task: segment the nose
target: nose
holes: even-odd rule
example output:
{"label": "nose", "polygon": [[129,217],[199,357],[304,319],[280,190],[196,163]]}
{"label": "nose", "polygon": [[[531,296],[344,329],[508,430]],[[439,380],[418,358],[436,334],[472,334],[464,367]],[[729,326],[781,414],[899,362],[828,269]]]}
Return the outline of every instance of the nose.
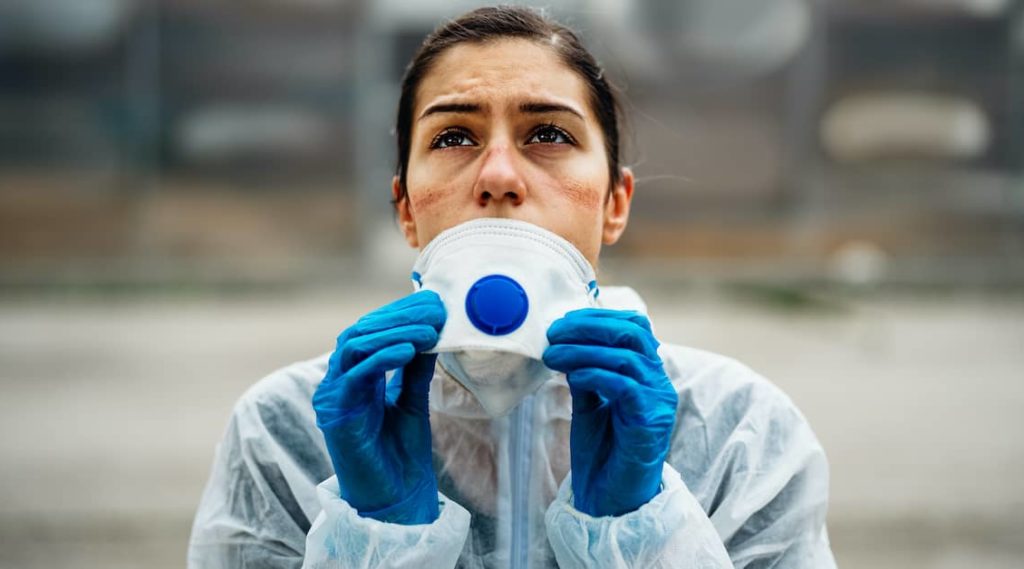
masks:
{"label": "nose", "polygon": [[492,201],[499,203],[508,203],[512,205],[520,205],[526,197],[527,192],[525,183],[515,159],[514,152],[505,145],[493,147],[487,151],[474,188],[474,197],[479,205],[486,206]]}

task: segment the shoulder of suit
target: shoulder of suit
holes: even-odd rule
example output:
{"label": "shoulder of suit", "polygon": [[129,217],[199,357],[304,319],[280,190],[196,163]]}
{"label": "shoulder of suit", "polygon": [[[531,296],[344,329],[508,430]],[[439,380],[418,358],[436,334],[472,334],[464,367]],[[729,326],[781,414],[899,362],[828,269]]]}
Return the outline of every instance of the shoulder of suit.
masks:
{"label": "shoulder of suit", "polygon": [[[663,342],[665,338],[658,338],[663,341],[659,352],[665,364],[666,371],[679,391],[688,390],[691,397],[701,397],[709,405],[713,403],[712,399],[731,399],[730,403],[735,407],[739,399],[757,402],[763,409],[766,405],[788,407],[793,407],[791,400],[773,383],[738,360],[724,355],[693,347]],[[597,301],[599,307],[620,310],[634,310],[650,316],[646,302],[633,288],[626,286],[602,286]],[[651,319],[656,320],[657,315],[653,315]]]}
{"label": "shoulder of suit", "polygon": [[313,393],[325,375],[330,354],[325,353],[313,358],[295,362],[280,368],[268,374],[249,387],[241,396],[235,406],[234,414],[238,415],[254,408],[267,408],[294,407],[299,410],[311,409],[311,401]]}
{"label": "shoulder of suit", "polygon": [[788,395],[767,378],[736,359],[702,349],[672,344],[662,344],[659,350],[667,373],[680,396],[681,409],[695,416],[707,426],[714,425],[717,431],[727,432],[746,425],[753,428],[753,432],[768,432],[767,427],[788,431],[806,429],[807,421]]}

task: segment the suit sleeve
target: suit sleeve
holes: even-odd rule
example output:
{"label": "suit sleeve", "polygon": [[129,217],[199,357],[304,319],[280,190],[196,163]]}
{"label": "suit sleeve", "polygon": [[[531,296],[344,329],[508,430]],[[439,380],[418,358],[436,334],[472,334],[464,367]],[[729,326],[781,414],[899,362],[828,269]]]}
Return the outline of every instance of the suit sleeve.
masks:
{"label": "suit sleeve", "polygon": [[593,567],[636,568],[641,567],[658,569],[679,568],[728,568],[732,566],[727,551],[714,527],[672,466],[664,464],[661,491],[651,501],[632,512],[619,516],[594,517],[576,510],[572,505],[571,474],[561,485],[558,495],[547,511],[545,520],[549,540],[559,565],[562,569],[581,569]]}
{"label": "suit sleeve", "polygon": [[422,569],[426,567],[442,569],[455,567],[469,532],[470,514],[461,506],[439,493],[440,515],[433,523],[421,525],[404,525],[388,523],[361,516],[340,497],[337,478],[333,476],[317,487],[323,509],[315,521],[307,538],[304,568],[395,568]]}
{"label": "suit sleeve", "polygon": [[803,569],[835,567],[826,527],[829,473],[825,453],[804,417],[780,390],[741,364],[722,358],[706,366],[699,366],[691,373],[677,372],[680,406],[669,458],[663,470],[663,490],[644,506],[623,516],[594,518],[573,509],[568,478],[545,516],[549,540],[561,567],[753,568]]}
{"label": "suit sleeve", "polygon": [[385,523],[359,516],[339,495],[338,487],[320,434],[315,427],[307,393],[290,388],[288,377],[270,377],[241,398],[234,410],[222,441],[218,445],[211,474],[195,517],[188,552],[188,567],[195,569],[232,567],[281,569],[316,568],[454,568],[469,531],[469,513],[458,504],[440,495],[441,515],[433,524],[412,526]]}

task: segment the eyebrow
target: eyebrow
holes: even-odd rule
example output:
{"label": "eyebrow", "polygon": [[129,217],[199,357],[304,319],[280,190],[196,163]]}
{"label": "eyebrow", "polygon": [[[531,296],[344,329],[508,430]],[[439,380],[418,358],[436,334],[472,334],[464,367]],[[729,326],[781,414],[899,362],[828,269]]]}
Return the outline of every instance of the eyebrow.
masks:
{"label": "eyebrow", "polygon": [[[581,112],[570,106],[558,103],[542,102],[524,102],[519,105],[519,111],[528,114],[545,114],[563,112],[567,112],[585,120]],[[435,114],[446,113],[454,113],[465,114],[480,113],[482,110],[482,106],[474,103],[442,103],[429,106],[420,116],[418,120],[422,120],[428,116]]]}
{"label": "eyebrow", "polygon": [[481,105],[469,103],[444,103],[432,105],[426,109],[420,116],[418,120],[421,120],[431,115],[441,113],[478,113],[482,111]]}
{"label": "eyebrow", "polygon": [[520,112],[531,114],[543,114],[565,112],[575,115],[582,120],[585,120],[581,112],[570,106],[558,103],[536,102],[524,102],[519,107]]}

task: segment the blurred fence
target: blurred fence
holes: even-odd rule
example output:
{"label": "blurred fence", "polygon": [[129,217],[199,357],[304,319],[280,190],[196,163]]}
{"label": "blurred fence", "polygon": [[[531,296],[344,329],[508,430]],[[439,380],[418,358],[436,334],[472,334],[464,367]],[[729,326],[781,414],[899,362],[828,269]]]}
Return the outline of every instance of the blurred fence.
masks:
{"label": "blurred fence", "polygon": [[[686,268],[698,262],[702,272],[782,278],[1005,284],[1024,280],[1024,5],[1006,0],[891,1],[705,0],[631,2],[595,0],[547,3],[549,12],[580,30],[626,94],[631,139],[627,155],[640,180],[630,231],[608,257]],[[401,70],[424,35],[438,22],[477,3],[334,0],[257,1],[9,0],[0,7],[0,274],[7,285],[100,279],[234,278],[243,281],[323,278],[323,260],[356,259],[365,266],[388,263],[402,247],[387,206],[394,151],[390,133]]]}
{"label": "blurred fence", "polygon": [[[412,256],[392,222],[388,203],[394,141],[390,132],[402,68],[430,28],[476,3],[384,0],[6,0],[0,2],[0,427],[0,567],[139,567],[181,567],[190,521],[231,405],[248,385],[277,366],[327,350],[344,324],[401,293]],[[544,3],[553,15],[579,29],[626,95],[629,131],[626,157],[640,179],[631,223],[623,241],[603,254],[602,279],[636,286],[649,302],[665,341],[694,345],[737,357],[779,384],[808,416],[832,464],[830,529],[840,566],[884,568],[1017,567],[1022,556],[1024,445],[1021,436],[1023,306],[1018,295],[844,295],[774,286],[775,282],[837,282],[871,288],[879,284],[1021,286],[1024,277],[1024,2],[1014,0],[594,0]],[[202,287],[228,284],[229,295],[120,297],[139,285]],[[109,296],[58,299],[2,292],[100,286]],[[238,295],[239,287],[330,283],[295,294]],[[730,287],[684,286],[699,279],[757,281]],[[393,269],[394,280],[366,278]]]}

